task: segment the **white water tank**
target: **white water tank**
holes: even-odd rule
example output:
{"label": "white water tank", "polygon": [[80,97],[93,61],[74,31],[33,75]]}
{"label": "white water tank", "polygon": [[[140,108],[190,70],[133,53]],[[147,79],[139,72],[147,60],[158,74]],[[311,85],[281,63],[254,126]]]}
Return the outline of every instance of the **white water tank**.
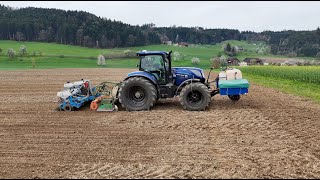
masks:
{"label": "white water tank", "polygon": [[226,70],[226,74],[227,80],[235,80],[242,79],[242,72],[238,69],[233,69],[229,70]]}
{"label": "white water tank", "polygon": [[74,85],[73,83],[67,83],[65,84],[64,85],[65,90],[66,89],[69,89],[75,86]]}
{"label": "white water tank", "polygon": [[80,86],[84,84],[84,81],[77,81],[75,82],[74,83],[75,86]]}
{"label": "white water tank", "polygon": [[227,80],[227,75],[225,71],[221,71],[219,74],[219,80]]}
{"label": "white water tank", "polygon": [[68,90],[63,90],[65,91],[61,91],[57,93],[57,96],[63,99],[65,99],[72,95],[70,91]]}

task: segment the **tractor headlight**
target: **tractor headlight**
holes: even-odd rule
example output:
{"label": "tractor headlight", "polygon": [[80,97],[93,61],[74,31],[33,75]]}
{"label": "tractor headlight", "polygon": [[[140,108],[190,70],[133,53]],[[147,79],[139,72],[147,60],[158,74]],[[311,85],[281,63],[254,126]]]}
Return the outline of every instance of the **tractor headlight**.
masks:
{"label": "tractor headlight", "polygon": [[192,73],[199,77],[204,77],[203,74],[204,73],[197,70],[191,70]]}

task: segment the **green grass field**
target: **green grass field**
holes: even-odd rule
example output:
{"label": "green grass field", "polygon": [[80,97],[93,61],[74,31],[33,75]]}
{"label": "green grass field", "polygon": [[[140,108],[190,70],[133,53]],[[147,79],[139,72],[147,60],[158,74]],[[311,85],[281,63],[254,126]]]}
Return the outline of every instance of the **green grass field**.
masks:
{"label": "green grass field", "polygon": [[320,67],[318,66],[300,66],[302,67],[296,66],[247,66],[245,67],[239,67],[243,73],[249,73],[253,75],[258,75],[266,77],[278,78],[290,80],[297,82],[302,82],[320,84]]}
{"label": "green grass field", "polygon": [[[155,51],[157,50],[178,52],[185,57],[184,58],[173,62],[173,66],[193,66],[205,69],[209,69],[211,66],[210,58],[217,56],[219,52],[223,54],[223,44],[228,43],[228,42],[233,46],[237,45],[246,49],[248,51],[238,53],[237,57],[240,61],[247,57],[284,57],[282,56],[274,56],[268,53],[266,54],[257,54],[256,50],[258,46],[267,46],[262,42],[249,43],[244,41],[234,41],[236,40],[227,41],[214,45],[196,45],[188,47],[182,47],[163,45],[153,45],[137,47],[105,49],[90,48],[52,43],[26,42],[18,42],[16,41],[0,40],[0,47],[2,51],[0,54],[0,70],[29,69],[33,69],[31,57],[17,57],[13,59],[9,59],[6,55],[8,49],[13,48],[18,53],[21,45],[25,45],[27,47],[27,51],[29,55],[36,53],[35,62],[35,69],[60,68],[97,68],[96,59],[99,54],[109,55],[116,54],[123,54],[125,50],[129,49],[135,52],[143,50]],[[139,58],[133,58],[131,59],[117,59],[107,60],[107,64],[106,67],[117,68],[135,68]],[[190,60],[194,57],[200,58],[200,65],[193,65]]]}
{"label": "green grass field", "polygon": [[249,82],[254,82],[254,83],[280,90],[280,91],[312,99],[319,103],[320,103],[320,66],[308,67],[285,67],[269,66],[265,67],[263,66],[259,67],[253,66],[248,67],[243,67],[239,68],[243,73],[243,77],[248,79]]}
{"label": "green grass field", "polygon": [[[111,55],[118,54],[124,54],[124,50],[130,49],[134,52],[143,50],[156,51],[168,51],[179,52],[185,58],[171,62],[173,66],[188,66],[199,67],[204,69],[208,69],[212,66],[210,60],[213,57],[217,56],[219,52],[223,54],[223,44],[229,43],[233,46],[237,45],[247,50],[239,53],[236,56],[240,61],[247,57],[254,57],[263,58],[267,57],[286,58],[283,56],[276,56],[269,54],[258,54],[256,51],[258,47],[268,48],[264,42],[254,42],[236,41],[232,40],[223,42],[215,45],[193,45],[189,47],[182,47],[163,45],[152,45],[139,47],[123,48],[106,49],[88,48],[76,46],[51,43],[27,42],[22,42],[2,40],[0,44],[2,51],[0,54],[0,70],[37,69],[68,68],[101,68],[96,64],[98,54]],[[291,93],[316,100],[320,103],[320,92],[319,77],[320,67],[245,67],[241,68],[245,77],[251,82],[278,89],[284,92]],[[106,60],[106,67],[113,68],[135,68],[138,63],[138,58],[124,59],[116,59]],[[36,57],[22,57],[18,56],[12,59],[8,58],[6,54],[8,49],[12,48],[18,53],[21,45],[26,45],[28,54],[37,53]],[[195,65],[190,62],[193,57],[200,57],[200,65]],[[299,57],[299,59],[314,59],[310,58],[303,58]],[[216,73],[220,70],[215,69]]]}

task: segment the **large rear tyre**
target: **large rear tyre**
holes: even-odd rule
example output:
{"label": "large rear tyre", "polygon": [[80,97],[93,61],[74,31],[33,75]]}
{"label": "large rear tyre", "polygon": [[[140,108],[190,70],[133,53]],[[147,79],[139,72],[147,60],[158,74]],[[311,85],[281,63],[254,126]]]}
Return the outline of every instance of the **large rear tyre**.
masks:
{"label": "large rear tyre", "polygon": [[150,110],[154,105],[156,101],[157,97],[157,92],[155,87],[152,83],[147,80],[143,78],[138,77],[134,77],[128,79],[121,84],[119,91],[119,102],[121,103],[122,107],[126,109],[128,111],[133,111]]}
{"label": "large rear tyre", "polygon": [[180,93],[179,100],[181,104],[185,110],[194,111],[198,111],[205,110],[208,106],[211,100],[211,98],[210,93],[208,89],[204,84],[200,83],[196,82],[198,83],[192,83],[187,85],[182,89]]}

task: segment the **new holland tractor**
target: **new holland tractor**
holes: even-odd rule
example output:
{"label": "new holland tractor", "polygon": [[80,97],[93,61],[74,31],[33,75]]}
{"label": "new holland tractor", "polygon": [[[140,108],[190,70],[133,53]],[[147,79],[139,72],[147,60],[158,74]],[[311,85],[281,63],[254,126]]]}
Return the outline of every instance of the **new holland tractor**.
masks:
{"label": "new holland tractor", "polygon": [[228,68],[222,69],[217,78],[210,82],[209,80],[211,69],[206,79],[203,69],[192,67],[171,67],[171,55],[172,51],[168,52],[158,51],[145,51],[137,52],[137,56],[141,59],[137,66],[139,70],[128,74],[121,83],[104,82],[92,88],[90,81],[81,81],[74,84],[67,83],[65,86],[67,89],[57,94],[60,98],[60,109],[68,111],[81,107],[87,101],[91,102],[90,109],[97,111],[113,111],[118,109],[115,103],[117,102],[128,111],[133,111],[150,110],[160,98],[169,98],[178,97],[183,108],[190,111],[196,111],[205,110],[211,101],[211,97],[218,94],[227,96],[233,101],[238,101],[241,95],[248,93],[249,83],[246,79],[242,79],[242,75],[240,70],[232,68]]}
{"label": "new holland tractor", "polygon": [[140,58],[139,71],[129,73],[122,83],[117,94],[119,101],[124,108],[129,111],[150,110],[160,98],[172,98],[178,96],[182,107],[187,110],[194,111],[205,110],[208,106],[211,100],[211,97],[217,94],[226,95],[233,101],[237,101],[240,99],[240,95],[248,93],[249,84],[247,80],[242,78],[241,71],[237,69],[227,68],[221,71],[215,81],[209,82],[209,77],[212,69],[212,67],[206,80],[204,72],[201,68],[187,67],[172,67],[171,64],[171,50],[169,53],[160,51],[144,51],[136,53]]}

